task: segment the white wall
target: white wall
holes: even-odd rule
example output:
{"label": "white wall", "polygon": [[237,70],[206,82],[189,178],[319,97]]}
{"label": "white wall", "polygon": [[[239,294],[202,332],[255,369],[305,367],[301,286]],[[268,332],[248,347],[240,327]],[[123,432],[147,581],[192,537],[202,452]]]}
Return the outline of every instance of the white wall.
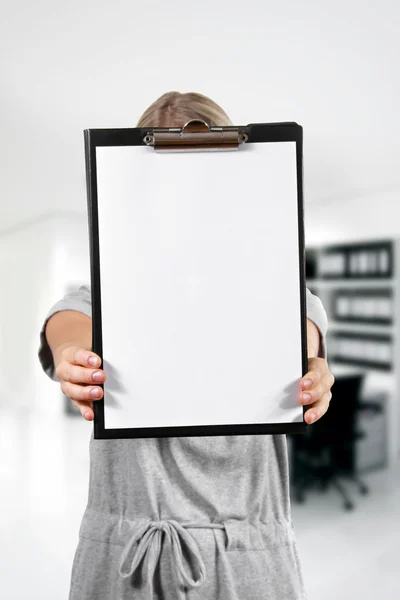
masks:
{"label": "white wall", "polygon": [[23,0],[4,5],[0,29],[2,60],[0,125],[3,139],[0,148],[0,231],[22,220],[56,210],[85,211],[84,185],[83,128],[133,127],[142,111],[165,90],[202,91],[223,105],[236,123],[295,120],[304,126],[306,202],[348,198],[373,188],[378,192],[389,184],[400,189],[398,158],[400,151],[399,122],[397,118],[400,83],[398,74],[400,4],[395,0],[383,0],[377,5],[360,0],[317,1],[223,0],[203,0],[197,4],[183,0],[125,0],[100,4],[94,0],[44,1],[33,3]]}
{"label": "white wall", "polygon": [[388,187],[377,191],[373,188],[357,193],[344,195],[328,200],[306,204],[305,211],[305,234],[306,242],[308,246],[336,243],[378,239],[400,238],[400,190]]}
{"label": "white wall", "polygon": [[[3,292],[0,296],[0,405],[18,407],[27,410],[33,409],[56,414],[62,412],[62,402],[57,402],[58,397],[55,393],[55,384],[42,371],[38,360],[39,332],[43,321],[50,307],[63,295],[68,284],[81,284],[90,282],[88,234],[86,215],[69,214],[49,217],[21,227],[0,236],[0,274]],[[47,399],[53,396],[55,400],[50,405]],[[51,388],[52,394],[47,393]]]}

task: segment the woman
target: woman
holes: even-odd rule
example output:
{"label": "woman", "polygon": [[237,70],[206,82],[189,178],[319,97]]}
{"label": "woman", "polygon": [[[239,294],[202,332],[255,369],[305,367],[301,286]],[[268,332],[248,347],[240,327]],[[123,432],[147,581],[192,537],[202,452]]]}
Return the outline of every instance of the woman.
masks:
{"label": "woman", "polygon": [[[70,600],[180,600],[298,600],[306,598],[290,513],[287,447],[285,435],[252,435],[110,440],[93,440],[93,433],[90,443],[90,477],[88,502],[81,524],[79,541],[72,568]],[[88,421],[93,419],[93,402],[102,397],[103,391],[98,385],[107,379],[100,360],[91,350],[91,297],[89,287],[83,286],[75,293],[69,294],[52,307],[43,324],[39,357],[45,372],[53,379],[61,382],[61,388]],[[309,371],[301,381],[299,402],[311,406],[304,417],[309,424],[321,417],[328,408],[333,380],[326,361],[326,314],[320,300],[307,290],[307,322]],[[192,119],[201,119],[215,126],[232,125],[226,113],[211,100],[199,94],[180,94],[175,92],[164,95],[148,108],[139,121],[138,127],[180,127]]]}

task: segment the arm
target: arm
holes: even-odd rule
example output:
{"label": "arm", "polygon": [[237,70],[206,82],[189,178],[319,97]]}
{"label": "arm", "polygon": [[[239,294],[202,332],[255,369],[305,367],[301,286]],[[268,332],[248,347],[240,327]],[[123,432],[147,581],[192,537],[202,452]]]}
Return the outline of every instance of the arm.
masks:
{"label": "arm", "polygon": [[304,418],[309,425],[323,416],[329,408],[329,403],[332,396],[331,389],[334,382],[334,378],[330,371],[326,358],[327,358],[326,336],[328,325],[327,315],[320,299],[314,295],[307,288],[307,335],[308,361],[308,371],[300,382],[299,402],[304,405],[308,405],[310,409],[305,412]]}
{"label": "arm", "polygon": [[319,330],[317,326],[311,320],[307,318],[307,338],[308,358],[313,358],[319,356],[321,345],[321,335]]}
{"label": "arm", "polygon": [[73,310],[63,310],[50,317],[45,328],[44,334],[53,357],[55,371],[61,360],[63,349],[74,346],[90,351],[92,338],[92,323],[91,318],[84,314]]}
{"label": "arm", "polygon": [[[38,353],[38,357],[42,367],[46,374],[53,380],[58,382],[59,380],[55,372],[56,365],[54,359],[53,351],[59,354],[57,347],[63,345],[68,342],[73,341],[79,345],[82,341],[82,347],[90,350],[91,346],[91,325],[89,334],[88,323],[91,324],[91,293],[89,286],[81,286],[77,291],[67,294],[60,300],[53,305],[45,317],[40,333],[40,341]],[[51,336],[51,342],[52,346],[49,345],[48,334]],[[75,311],[66,316],[66,311]]]}
{"label": "arm", "polygon": [[306,288],[307,325],[307,334],[308,356],[310,358],[314,357],[327,358],[326,334],[328,327],[328,320],[326,312],[321,301],[316,295],[312,294],[308,288]]}
{"label": "arm", "polygon": [[98,384],[104,383],[106,376],[104,371],[98,368],[101,364],[101,358],[91,351],[92,338],[91,295],[88,286],[82,286],[79,290],[65,296],[51,308],[44,321],[40,334],[39,359],[43,369],[50,378],[61,383],[61,388],[64,394],[70,398],[73,403],[87,420],[93,420],[94,416],[93,407],[93,400],[101,399],[103,395],[103,390]]}

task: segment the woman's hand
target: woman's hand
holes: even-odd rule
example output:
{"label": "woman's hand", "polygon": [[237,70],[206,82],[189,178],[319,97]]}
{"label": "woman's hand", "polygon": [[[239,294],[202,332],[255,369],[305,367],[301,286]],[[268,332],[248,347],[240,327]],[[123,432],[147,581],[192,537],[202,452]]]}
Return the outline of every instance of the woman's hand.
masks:
{"label": "woman's hand", "polygon": [[308,371],[304,377],[300,380],[300,387],[299,400],[301,404],[311,407],[306,411],[304,417],[306,422],[310,424],[322,417],[328,410],[330,401],[332,397],[331,388],[334,383],[334,377],[330,371],[327,361],[323,358],[318,357],[318,353],[320,344],[320,334],[318,329],[313,322],[307,319],[308,364]]}
{"label": "woman's hand", "polygon": [[80,410],[81,414],[86,420],[90,421],[94,419],[93,401],[103,398],[103,389],[98,384],[102,384],[106,379],[106,375],[104,371],[98,368],[101,364],[101,358],[92,352],[77,346],[68,346],[63,349],[60,354],[60,359],[56,369],[56,375],[60,380],[62,392],[71,399],[73,405]]}

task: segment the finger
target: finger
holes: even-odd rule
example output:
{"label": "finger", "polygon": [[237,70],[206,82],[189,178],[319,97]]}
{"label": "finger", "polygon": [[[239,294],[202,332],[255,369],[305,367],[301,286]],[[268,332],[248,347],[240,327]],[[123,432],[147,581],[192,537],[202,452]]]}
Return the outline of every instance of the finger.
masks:
{"label": "finger", "polygon": [[328,364],[326,360],[321,358],[313,358],[309,360],[309,371],[304,375],[300,381],[300,388],[304,390],[308,390],[315,386],[319,382],[324,379],[326,379],[327,387],[331,388],[334,382],[334,378],[331,372],[330,372]]}
{"label": "finger", "polygon": [[315,387],[321,380],[321,374],[315,370],[311,371],[310,371],[300,379],[300,390],[298,391],[309,391]]}
{"label": "finger", "polygon": [[315,385],[321,379],[322,375],[322,365],[314,362],[315,359],[309,359],[309,369],[307,373],[301,378],[300,383],[300,389],[309,389]]}
{"label": "finger", "polygon": [[87,367],[96,368],[100,367],[101,363],[101,357],[94,353],[83,348],[76,346],[70,346],[63,351],[62,355],[62,359],[73,364]]}
{"label": "finger", "polygon": [[299,397],[300,403],[305,405],[312,404],[318,401],[327,393],[331,394],[329,385],[326,384],[325,380],[322,380],[319,384],[314,387],[310,389],[300,392]]}
{"label": "finger", "polygon": [[64,394],[72,400],[82,401],[86,401],[90,402],[94,400],[100,400],[103,396],[103,389],[99,386],[88,386],[76,384],[66,381],[61,382],[61,388]]}
{"label": "finger", "polygon": [[304,417],[305,421],[309,424],[316,422],[319,419],[326,413],[329,407],[330,400],[332,396],[331,392],[326,392],[312,407],[311,409],[305,412]]}
{"label": "finger", "polygon": [[56,372],[58,378],[62,381],[68,381],[74,383],[89,384],[98,383],[96,384],[104,383],[106,379],[106,372],[100,369],[91,369],[75,365],[64,360],[58,365]]}
{"label": "finger", "polygon": [[87,402],[82,402],[74,400],[71,400],[72,404],[80,411],[82,415],[86,420],[91,421],[94,419],[94,413],[93,408],[91,403]]}

